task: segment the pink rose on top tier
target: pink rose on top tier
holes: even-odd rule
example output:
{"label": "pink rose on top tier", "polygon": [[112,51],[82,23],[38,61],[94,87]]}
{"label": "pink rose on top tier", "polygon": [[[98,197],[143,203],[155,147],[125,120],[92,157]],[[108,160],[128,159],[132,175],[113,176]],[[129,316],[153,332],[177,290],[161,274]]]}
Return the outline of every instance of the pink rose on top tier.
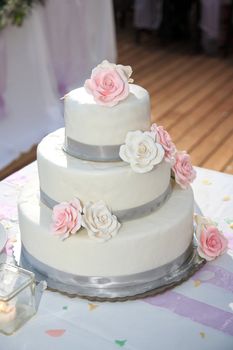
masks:
{"label": "pink rose on top tier", "polygon": [[53,220],[52,229],[53,233],[60,236],[62,240],[68,238],[70,234],[75,234],[81,228],[82,222],[82,215],[81,217],[82,208],[79,200],[75,199],[70,202],[63,202],[55,206],[54,205],[52,220]]}
{"label": "pink rose on top tier", "polygon": [[184,151],[182,152],[177,152],[175,155],[175,163],[172,168],[172,169],[174,173],[176,182],[184,189],[186,189],[190,183],[194,180],[196,176],[196,172],[192,166],[190,156]]}
{"label": "pink rose on top tier", "polygon": [[208,261],[210,261],[221,255],[226,251],[228,243],[227,239],[223,236],[216,226],[211,222],[207,222],[206,219],[199,216],[198,215],[195,219],[196,223],[197,221],[196,237],[198,242],[198,246],[197,250],[199,255],[203,258],[204,258]]}
{"label": "pink rose on top tier", "polygon": [[85,81],[84,87],[88,93],[92,94],[96,103],[105,106],[111,107],[115,105],[122,100],[124,100],[129,94],[129,82],[133,82],[130,78],[132,71],[131,67],[129,66],[118,65],[110,63],[105,59],[102,63],[92,70],[91,78]]}
{"label": "pink rose on top tier", "polygon": [[169,133],[162,127],[164,126],[157,126],[154,122],[151,126],[151,132],[155,133],[156,137],[156,142],[160,143],[163,147],[165,152],[165,160],[170,162],[173,164],[174,164],[175,158],[176,148],[170,137]]}

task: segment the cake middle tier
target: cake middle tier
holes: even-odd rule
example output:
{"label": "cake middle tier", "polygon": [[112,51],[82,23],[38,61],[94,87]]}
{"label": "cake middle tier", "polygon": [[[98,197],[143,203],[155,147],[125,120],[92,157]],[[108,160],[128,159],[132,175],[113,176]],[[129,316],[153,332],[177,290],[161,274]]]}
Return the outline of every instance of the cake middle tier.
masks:
{"label": "cake middle tier", "polygon": [[83,204],[93,201],[103,200],[110,209],[115,211],[139,207],[153,201],[164,194],[168,190],[170,182],[170,165],[164,161],[155,167],[152,171],[142,174],[134,172],[128,164],[123,162],[114,162],[104,163],[85,161],[72,157],[63,151],[64,135],[64,129],[60,129],[45,137],[38,146],[37,156],[40,184],[41,191],[50,199],[55,202],[69,201],[75,197],[79,198]]}

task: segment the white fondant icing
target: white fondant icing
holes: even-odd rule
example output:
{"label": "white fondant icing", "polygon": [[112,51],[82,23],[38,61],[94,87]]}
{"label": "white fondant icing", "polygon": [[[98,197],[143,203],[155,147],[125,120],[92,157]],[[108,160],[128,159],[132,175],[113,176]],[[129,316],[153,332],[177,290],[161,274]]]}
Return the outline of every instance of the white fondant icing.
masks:
{"label": "white fondant icing", "polygon": [[143,88],[137,85],[130,84],[130,95],[124,100],[119,102],[116,106],[112,107],[104,106],[96,104],[92,95],[88,94],[83,87],[73,90],[65,96],[65,116],[66,136],[81,143],[93,145],[116,145],[123,144],[128,131],[141,130],[149,130],[150,124],[150,101],[148,92]]}
{"label": "white fondant icing", "polygon": [[143,174],[135,173],[127,163],[121,162],[104,163],[100,162],[92,162],[80,160],[68,155],[62,148],[64,137],[64,129],[60,129],[44,138],[38,147],[38,151],[37,155],[40,184],[41,188],[49,197],[58,202],[68,201],[77,196],[84,204],[90,201],[95,202],[102,199],[111,210],[121,210],[136,207],[152,201],[164,192],[168,187],[170,180],[170,165],[164,161],[158,165],[150,172]]}
{"label": "white fondant icing", "polygon": [[27,185],[20,197],[19,202],[19,221],[23,244],[29,253],[42,262],[57,269],[67,272],[80,275],[103,276],[126,275],[150,270],[170,262],[182,254],[187,248],[192,240],[193,230],[193,195],[190,186],[187,190],[183,190],[177,185],[175,185],[171,196],[165,204],[157,211],[150,215],[140,219],[124,223],[119,231],[117,236],[105,243],[99,243],[89,239],[87,232],[84,228],[77,234],[64,241],[53,235],[50,231],[51,217],[52,211],[39,202],[38,189],[38,184]]}

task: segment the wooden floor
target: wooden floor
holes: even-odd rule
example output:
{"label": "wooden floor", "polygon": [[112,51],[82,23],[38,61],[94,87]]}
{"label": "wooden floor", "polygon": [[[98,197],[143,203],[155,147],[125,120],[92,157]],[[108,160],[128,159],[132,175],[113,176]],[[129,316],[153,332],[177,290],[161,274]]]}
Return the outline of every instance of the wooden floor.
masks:
{"label": "wooden floor", "polygon": [[[133,69],[133,78],[136,83],[146,88],[150,92],[152,109],[152,120],[168,129],[178,149],[188,151],[191,155],[193,164],[199,166],[233,174],[233,55],[226,59],[220,58],[211,58],[204,55],[196,55],[190,54],[188,49],[180,45],[170,45],[166,47],[161,47],[153,36],[144,35],[140,45],[136,45],[132,33],[122,31],[118,36],[118,62],[127,65],[131,65]],[[36,146],[0,172],[1,179],[34,160],[36,156]]]}

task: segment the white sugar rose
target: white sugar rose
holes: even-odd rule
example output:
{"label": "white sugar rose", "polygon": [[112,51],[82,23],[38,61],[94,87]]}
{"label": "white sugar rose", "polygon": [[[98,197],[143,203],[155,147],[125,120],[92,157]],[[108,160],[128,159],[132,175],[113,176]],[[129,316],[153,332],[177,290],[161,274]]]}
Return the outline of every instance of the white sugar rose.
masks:
{"label": "white sugar rose", "polygon": [[116,216],[112,214],[105,204],[102,200],[95,203],[90,202],[85,205],[83,209],[83,220],[82,224],[87,230],[89,237],[100,242],[104,242],[110,239],[116,235],[121,225],[118,221]]}
{"label": "white sugar rose", "polygon": [[122,160],[129,163],[131,167],[135,172],[140,173],[145,173],[151,171],[155,165],[160,163],[163,159],[165,153],[163,148],[160,144],[156,142],[155,135],[150,132],[135,131],[133,132],[128,132],[126,138],[125,144],[121,146],[119,154]]}

